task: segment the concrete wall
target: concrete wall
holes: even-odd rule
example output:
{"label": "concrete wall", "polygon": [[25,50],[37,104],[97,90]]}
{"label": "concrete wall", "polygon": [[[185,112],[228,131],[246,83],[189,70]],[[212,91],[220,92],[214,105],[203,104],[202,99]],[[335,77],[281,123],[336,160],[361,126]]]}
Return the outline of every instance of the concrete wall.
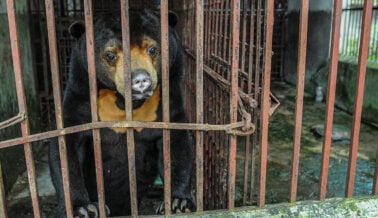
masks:
{"label": "concrete wall", "polygon": [[[358,61],[356,57],[349,57],[339,56],[338,70],[336,92],[336,100],[335,105],[351,114],[353,113],[354,107],[354,101],[356,86]],[[378,84],[378,63],[369,61],[367,67],[365,82],[364,97],[362,116],[362,119],[367,122],[378,126],[378,101],[376,84]],[[310,85],[314,91],[316,86],[322,86],[324,90],[323,92],[325,100],[325,96],[328,80],[329,64],[327,63],[319,69],[317,73],[312,76]]]}
{"label": "concrete wall", "polygon": [[[309,0],[310,4],[309,13],[308,29],[307,48],[306,71],[306,83],[308,82],[310,77],[316,72],[320,65],[328,59],[329,55],[330,39],[332,15],[333,4],[333,0]],[[284,76],[286,81],[292,84],[296,83],[298,52],[299,26],[299,18],[300,0],[288,0],[288,11],[286,27],[286,39]]]}
{"label": "concrete wall", "polygon": [[[18,114],[18,108],[12,59],[10,43],[8,21],[5,1],[0,1],[0,21],[1,25],[0,32],[0,113],[0,121],[6,120]],[[29,114],[29,119],[32,132],[37,132],[39,128],[38,104],[35,87],[34,74],[32,60],[27,7],[27,0],[17,0],[16,3],[18,27],[18,31],[20,40],[22,67]],[[3,149],[0,150],[0,158],[6,191],[8,191],[20,173],[22,173],[25,169],[23,146],[19,144],[19,146]],[[20,125],[16,125],[4,129],[0,129],[0,141],[21,136]]]}

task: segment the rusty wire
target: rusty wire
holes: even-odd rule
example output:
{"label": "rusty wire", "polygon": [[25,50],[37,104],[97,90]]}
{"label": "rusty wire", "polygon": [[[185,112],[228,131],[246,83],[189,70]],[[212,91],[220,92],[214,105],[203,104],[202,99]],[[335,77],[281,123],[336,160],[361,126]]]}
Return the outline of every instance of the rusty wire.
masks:
{"label": "rusty wire", "polygon": [[25,113],[21,112],[19,114],[15,116],[0,123],[0,129],[6,128],[10,126],[14,125],[23,121],[26,119]]}

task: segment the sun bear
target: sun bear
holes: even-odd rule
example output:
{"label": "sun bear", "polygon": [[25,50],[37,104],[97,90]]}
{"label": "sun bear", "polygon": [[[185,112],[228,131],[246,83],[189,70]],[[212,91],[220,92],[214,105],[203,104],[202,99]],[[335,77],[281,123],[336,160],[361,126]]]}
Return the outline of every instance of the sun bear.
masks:
{"label": "sun bear", "polygon": [[[161,74],[160,18],[157,12],[149,10],[130,11],[129,15],[130,33],[130,51],[123,52],[122,41],[122,28],[119,14],[103,16],[94,22],[94,37],[95,55],[98,90],[98,114],[101,121],[110,121],[125,120],[124,101],[125,88],[123,54],[129,52],[131,56],[131,81],[133,109],[133,120],[144,121],[162,121]],[[84,217],[98,217],[96,182],[94,162],[92,130],[66,135],[66,140],[72,202],[75,216]],[[122,128],[105,128],[100,130],[105,194],[105,199],[108,213],[113,216],[130,215],[130,206],[126,130]],[[91,122],[91,118],[88,70],[86,49],[85,28],[82,22],[76,22],[69,27],[70,34],[77,39],[72,51],[70,62],[69,77],[63,99],[64,127],[68,127]],[[195,206],[191,193],[191,177],[194,157],[192,140],[188,130],[171,130],[170,146],[171,145],[172,212],[195,211]],[[136,128],[134,131],[138,202],[140,202],[159,174],[163,179],[163,140],[161,129]],[[183,52],[179,38],[173,28],[177,22],[177,15],[169,13],[169,72],[170,121],[175,123],[186,122],[181,91],[180,83],[183,72]],[[58,196],[58,217],[66,217],[64,195],[58,145],[57,138],[50,143],[49,157],[51,176]],[[160,206],[157,212],[163,212],[164,208]]]}

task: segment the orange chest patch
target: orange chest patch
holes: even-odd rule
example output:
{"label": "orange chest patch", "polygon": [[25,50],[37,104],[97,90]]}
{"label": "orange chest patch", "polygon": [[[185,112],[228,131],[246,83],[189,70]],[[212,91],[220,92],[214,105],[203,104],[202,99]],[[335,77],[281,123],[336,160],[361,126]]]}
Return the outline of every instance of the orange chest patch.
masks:
{"label": "orange chest patch", "polygon": [[[122,110],[117,107],[116,102],[117,101],[116,92],[108,89],[102,89],[99,91],[98,104],[98,111],[99,117],[101,121],[124,121],[126,118],[126,114],[125,110]],[[160,89],[158,85],[155,90],[153,95],[149,98],[145,100],[141,107],[137,108],[132,111],[133,117],[133,121],[140,121],[151,122],[157,120],[157,110],[159,105],[160,99]],[[112,130],[118,133],[125,133],[127,128],[112,128]],[[135,130],[139,132],[142,131],[142,128],[135,128]]]}

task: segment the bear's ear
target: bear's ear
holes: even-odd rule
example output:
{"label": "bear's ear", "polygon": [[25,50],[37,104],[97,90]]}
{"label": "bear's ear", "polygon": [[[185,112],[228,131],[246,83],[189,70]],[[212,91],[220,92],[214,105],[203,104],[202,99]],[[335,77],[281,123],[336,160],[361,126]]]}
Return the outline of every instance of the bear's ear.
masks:
{"label": "bear's ear", "polygon": [[178,16],[175,12],[171,11],[169,11],[168,14],[168,22],[170,26],[175,27],[177,25],[178,21]]}
{"label": "bear's ear", "polygon": [[[178,21],[178,15],[174,12],[170,10],[168,12],[168,22],[171,27],[175,27],[177,25]],[[160,19],[160,10],[147,10],[149,11],[155,15]]]}
{"label": "bear's ear", "polygon": [[77,39],[80,38],[85,31],[85,25],[83,21],[76,21],[74,22],[69,26],[68,31],[70,34],[72,36]]}

